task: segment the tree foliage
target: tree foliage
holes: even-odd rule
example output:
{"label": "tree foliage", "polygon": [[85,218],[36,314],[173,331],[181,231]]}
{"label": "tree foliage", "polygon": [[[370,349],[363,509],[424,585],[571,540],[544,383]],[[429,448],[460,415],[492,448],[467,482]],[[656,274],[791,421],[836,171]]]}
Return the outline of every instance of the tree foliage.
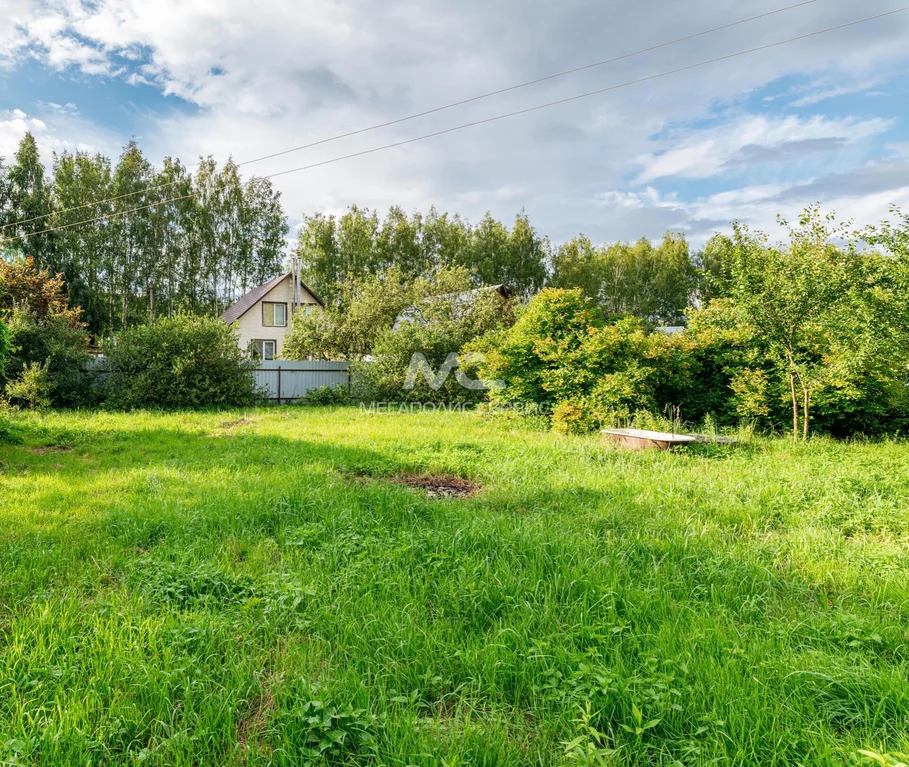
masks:
{"label": "tree foliage", "polygon": [[553,258],[553,273],[549,284],[555,288],[569,289],[578,288],[607,314],[617,315],[630,314],[655,324],[679,324],[696,285],[696,277],[690,256],[688,244],[683,236],[667,233],[657,247],[645,238],[632,244],[623,242],[597,246],[582,235],[569,241],[558,248]]}
{"label": "tree foliage", "polygon": [[26,134],[10,168],[4,172],[0,163],[0,223],[16,224],[3,231],[3,249],[32,256],[38,265],[63,275],[70,305],[82,307],[89,332],[99,338],[128,326],[181,311],[217,313],[251,288],[275,276],[281,268],[286,221],[278,194],[267,180],[254,177],[244,182],[232,160],[219,168],[212,158],[203,158],[196,173],[191,174],[179,160],[167,156],[159,169],[146,160],[135,140],[128,143],[115,164],[100,154],[64,152],[55,156],[51,176],[46,177],[33,136]]}
{"label": "tree foliage", "polygon": [[[514,303],[493,289],[471,289],[470,275],[462,268],[441,271],[433,280],[418,280],[412,295],[413,301],[391,326],[385,326],[376,336],[369,361],[358,364],[354,372],[364,396],[374,400],[447,403],[478,402],[485,398],[485,390],[471,383],[465,387],[462,376],[469,368],[469,352],[465,354],[464,347],[477,339],[502,333],[514,323]],[[446,377],[443,365],[453,365]]]}
{"label": "tree foliage", "polygon": [[320,214],[305,218],[299,233],[297,253],[304,269],[304,279],[328,300],[333,302],[342,300],[343,285],[347,280],[379,275],[394,268],[403,280],[431,277],[441,269],[461,267],[468,273],[471,287],[504,283],[516,293],[531,295],[545,283],[549,242],[538,235],[524,213],[518,214],[511,230],[487,213],[476,227],[459,217],[439,213],[433,208],[424,216],[417,212],[408,217],[399,207],[392,207],[383,220],[376,212],[353,207],[340,217]]}

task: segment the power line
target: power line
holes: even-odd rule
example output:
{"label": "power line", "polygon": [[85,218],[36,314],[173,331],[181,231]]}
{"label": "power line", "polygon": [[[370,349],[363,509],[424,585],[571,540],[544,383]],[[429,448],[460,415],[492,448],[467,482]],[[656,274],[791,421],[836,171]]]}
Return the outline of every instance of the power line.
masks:
{"label": "power line", "polygon": [[[266,175],[262,177],[268,179],[323,166],[409,144],[472,127],[493,122],[582,99],[702,67],[825,34],[894,15],[909,10],[909,5],[900,8],[796,36],[791,38],[751,48],[618,84],[499,115],[470,122],[411,138],[332,158],[319,162]],[[177,197],[122,211],[43,230],[26,235],[27,237],[96,222],[161,205],[193,197],[195,192]]]}
{"label": "power line", "polygon": [[[617,62],[740,25],[815,3],[818,0],[802,0],[804,1],[745,18],[607,59],[583,65],[429,109],[413,114],[317,140],[313,142],[237,163],[237,167],[244,166],[391,126],[506,93],[579,72]],[[184,179],[180,179],[123,194],[67,208],[0,226],[0,231],[53,216],[127,198],[148,192],[176,185]]]}

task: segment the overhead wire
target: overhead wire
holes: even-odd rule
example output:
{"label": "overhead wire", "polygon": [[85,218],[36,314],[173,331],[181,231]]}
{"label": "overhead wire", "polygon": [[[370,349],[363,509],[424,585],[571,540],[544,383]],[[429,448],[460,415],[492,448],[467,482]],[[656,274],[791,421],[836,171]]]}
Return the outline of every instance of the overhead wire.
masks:
{"label": "overhead wire", "polygon": [[[782,40],[754,47],[617,84],[482,119],[472,121],[418,136],[339,156],[325,160],[265,175],[260,178],[270,179],[293,173],[304,171],[406,145],[477,126],[588,98],[593,96],[670,76],[676,74],[814,37],[905,12],[909,9],[909,5],[896,9],[806,33]],[[195,192],[141,206],[55,227],[50,227],[24,236],[33,236],[105,220],[196,196]]]}
{"label": "overhead wire", "polygon": [[[238,168],[289,154],[402,123],[492,97],[583,71],[617,62],[710,34],[815,3],[818,0],[803,0],[803,1],[751,16],[613,57],[579,66],[428,109],[412,114],[342,133],[238,163]],[[184,179],[177,179],[119,195],[101,199],[2,225],[0,231],[53,216],[125,199],[141,194],[176,185]]]}

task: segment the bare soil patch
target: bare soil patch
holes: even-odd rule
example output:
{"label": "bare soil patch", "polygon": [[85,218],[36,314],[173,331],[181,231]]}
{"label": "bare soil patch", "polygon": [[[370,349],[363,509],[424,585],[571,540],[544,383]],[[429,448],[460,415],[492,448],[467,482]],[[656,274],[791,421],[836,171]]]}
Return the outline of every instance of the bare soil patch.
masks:
{"label": "bare soil patch", "polygon": [[244,756],[253,743],[257,742],[265,727],[269,717],[275,706],[275,698],[269,689],[262,691],[259,697],[253,701],[250,708],[237,724],[236,738]]}
{"label": "bare soil patch", "polygon": [[218,428],[224,429],[228,429],[243,425],[250,422],[250,419],[243,417],[239,417],[239,418],[228,420],[218,424]]}
{"label": "bare soil patch", "polygon": [[50,453],[68,453],[73,451],[73,448],[54,445],[49,445],[45,446],[41,446],[32,448],[27,448],[29,452],[39,455],[44,455]]}
{"label": "bare soil patch", "polygon": [[456,476],[403,474],[395,477],[394,481],[414,489],[422,491],[430,498],[436,499],[451,498],[468,498],[474,496],[482,489],[478,483]]}

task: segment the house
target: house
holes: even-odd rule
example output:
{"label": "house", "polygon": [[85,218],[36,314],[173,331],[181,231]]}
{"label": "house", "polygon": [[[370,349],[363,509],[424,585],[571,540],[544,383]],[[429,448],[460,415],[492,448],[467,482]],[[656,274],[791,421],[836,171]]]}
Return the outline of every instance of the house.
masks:
{"label": "house", "polygon": [[310,311],[325,308],[322,299],[303,283],[295,272],[287,272],[248,292],[225,311],[221,318],[227,324],[237,323],[240,348],[247,350],[260,359],[269,360],[279,358],[284,338],[289,328],[291,315],[297,310]]}

